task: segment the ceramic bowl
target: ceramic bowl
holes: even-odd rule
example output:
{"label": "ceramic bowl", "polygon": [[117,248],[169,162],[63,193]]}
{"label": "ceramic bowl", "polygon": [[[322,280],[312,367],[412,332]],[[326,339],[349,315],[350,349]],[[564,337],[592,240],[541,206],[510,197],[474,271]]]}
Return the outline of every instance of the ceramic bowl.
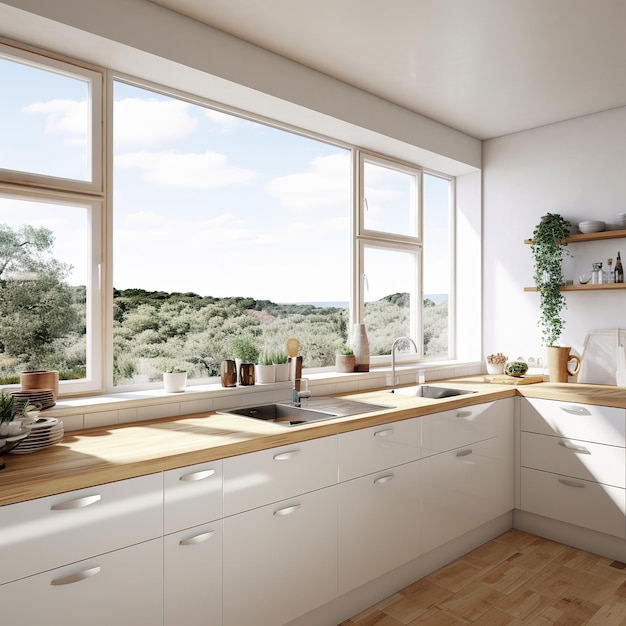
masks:
{"label": "ceramic bowl", "polygon": [[604,221],[584,221],[579,223],[579,228],[582,233],[589,233],[600,232],[605,230],[606,224]]}

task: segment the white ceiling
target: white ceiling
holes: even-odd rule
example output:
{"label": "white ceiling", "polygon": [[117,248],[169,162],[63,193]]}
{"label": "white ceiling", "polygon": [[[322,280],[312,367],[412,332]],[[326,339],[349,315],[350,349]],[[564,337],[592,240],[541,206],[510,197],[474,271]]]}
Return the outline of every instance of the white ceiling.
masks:
{"label": "white ceiling", "polygon": [[626,0],[314,0],[152,0],[160,4],[481,139],[485,139],[626,105]]}

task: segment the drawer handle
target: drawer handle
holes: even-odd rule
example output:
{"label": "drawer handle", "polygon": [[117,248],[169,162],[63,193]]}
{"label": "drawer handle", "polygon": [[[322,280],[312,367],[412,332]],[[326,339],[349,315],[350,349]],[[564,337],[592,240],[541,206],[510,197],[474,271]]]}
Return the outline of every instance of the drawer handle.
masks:
{"label": "drawer handle", "polygon": [[394,429],[392,428],[388,428],[383,430],[377,431],[374,433],[374,437],[387,437],[391,435],[394,431]]}
{"label": "drawer handle", "polygon": [[464,457],[469,455],[472,454],[473,450],[471,449],[468,449],[459,451],[456,453],[456,457]]}
{"label": "drawer handle", "polygon": [[300,452],[301,451],[299,449],[288,451],[274,455],[273,459],[277,461],[283,461],[292,459],[300,453]]}
{"label": "drawer handle", "polygon": [[373,484],[383,484],[387,483],[391,481],[395,478],[395,474],[388,474],[375,479],[373,482],[375,483]]}
{"label": "drawer handle", "polygon": [[294,505],[289,506],[279,509],[275,510],[273,514],[275,516],[284,516],[292,514],[296,512],[301,506],[301,504],[296,504]]}
{"label": "drawer handle", "polygon": [[563,411],[570,414],[579,415],[591,415],[591,413],[586,407],[580,406],[568,406],[560,405],[559,408]]}
{"label": "drawer handle", "polygon": [[83,508],[93,504],[101,500],[101,495],[97,494],[95,495],[87,496],[64,502],[56,504],[51,507],[51,510],[66,510]]}
{"label": "drawer handle", "polygon": [[205,479],[215,474],[215,469],[209,469],[207,470],[202,470],[194,472],[180,476],[179,481],[197,481]]}
{"label": "drawer handle", "polygon": [[208,531],[180,541],[179,545],[183,546],[199,544],[204,542],[211,538],[215,533],[215,531]]}
{"label": "drawer handle", "polygon": [[567,441],[563,440],[559,440],[558,444],[564,447],[569,450],[584,454],[591,454],[589,450],[583,446],[578,446]]}
{"label": "drawer handle", "polygon": [[585,488],[585,484],[576,481],[564,479],[559,478],[558,481],[559,482],[564,485],[575,488]]}
{"label": "drawer handle", "polygon": [[101,566],[96,566],[68,576],[52,580],[51,585],[55,586],[71,584],[77,582],[81,581],[98,574],[101,570]]}
{"label": "drawer handle", "polygon": [[456,415],[457,418],[466,418],[471,416],[472,415],[472,411],[458,411]]}

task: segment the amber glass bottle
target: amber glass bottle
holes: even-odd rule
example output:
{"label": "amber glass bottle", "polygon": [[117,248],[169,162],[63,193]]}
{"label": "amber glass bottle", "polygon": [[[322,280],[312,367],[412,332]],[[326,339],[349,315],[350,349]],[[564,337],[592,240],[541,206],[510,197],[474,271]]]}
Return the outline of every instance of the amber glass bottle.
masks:
{"label": "amber glass bottle", "polygon": [[614,283],[624,283],[624,273],[620,256],[620,252],[617,253],[617,258],[615,266],[614,275]]}

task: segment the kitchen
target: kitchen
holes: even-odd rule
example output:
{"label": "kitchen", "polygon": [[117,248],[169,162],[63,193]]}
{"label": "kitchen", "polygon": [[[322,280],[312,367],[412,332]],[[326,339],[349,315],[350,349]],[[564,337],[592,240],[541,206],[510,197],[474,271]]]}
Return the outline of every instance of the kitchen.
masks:
{"label": "kitchen", "polygon": [[[621,167],[624,161],[626,110],[617,99],[606,111],[571,114],[539,124],[534,128],[482,141],[390,104],[372,99],[343,84],[322,83],[326,93],[339,94],[343,97],[322,99],[305,86],[310,71],[290,76],[291,83],[279,80],[280,72],[273,75],[272,86],[262,87],[250,67],[230,67],[223,51],[212,59],[196,60],[192,46],[182,51],[165,38],[144,40],[140,22],[159,24],[163,18],[150,3],[134,2],[136,27],[125,30],[125,22],[114,18],[116,10],[127,10],[128,2],[109,2],[105,8],[96,3],[86,12],[84,3],[67,2],[60,8],[32,0],[28,2],[6,2],[2,4],[2,36],[95,61],[94,55],[114,51],[120,65],[144,66],[147,77],[153,70],[145,66],[151,54],[161,54],[193,66],[209,64],[222,88],[237,91],[232,82],[267,91],[259,98],[258,111],[273,117],[295,118],[296,113],[289,103],[308,106],[317,111],[310,124],[321,124],[325,115],[333,117],[339,133],[368,133],[367,142],[412,160],[445,170],[455,162],[458,169],[459,199],[471,220],[458,226],[469,231],[458,272],[459,298],[467,303],[464,323],[481,330],[460,336],[462,353],[474,355],[500,351],[513,356],[542,357],[542,349],[536,321],[538,315],[537,296],[522,290],[531,282],[530,250],[523,243],[542,214],[551,211],[561,212],[574,222],[595,218],[611,222],[622,207]],[[580,355],[586,334],[591,329],[620,328],[622,297],[619,292],[569,293],[564,340]],[[361,107],[364,129],[349,128],[338,120],[352,121],[355,109]],[[599,258],[616,257],[617,241],[598,249]],[[572,278],[591,267],[587,259],[582,266],[572,267]],[[173,80],[183,80],[172,64],[164,68]],[[229,42],[232,50],[240,49],[245,56],[251,53],[241,43]],[[623,50],[616,50],[615,59],[621,58]],[[282,69],[286,61],[274,59]]]}

